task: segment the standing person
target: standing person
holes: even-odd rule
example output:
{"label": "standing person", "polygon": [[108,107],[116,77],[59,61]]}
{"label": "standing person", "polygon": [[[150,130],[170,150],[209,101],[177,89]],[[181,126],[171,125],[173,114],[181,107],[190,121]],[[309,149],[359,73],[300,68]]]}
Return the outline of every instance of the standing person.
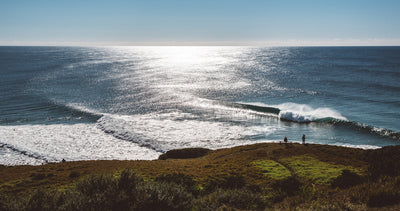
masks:
{"label": "standing person", "polygon": [[288,140],[286,136],[284,138],[284,143],[287,144],[288,142]]}
{"label": "standing person", "polygon": [[302,137],[302,144],[305,144],[305,134],[303,134]]}

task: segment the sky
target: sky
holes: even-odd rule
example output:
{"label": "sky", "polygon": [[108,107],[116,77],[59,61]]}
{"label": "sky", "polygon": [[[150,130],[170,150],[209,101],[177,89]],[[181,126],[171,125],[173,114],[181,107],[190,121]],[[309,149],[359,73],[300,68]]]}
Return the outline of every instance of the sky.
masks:
{"label": "sky", "polygon": [[240,0],[140,0],[18,0],[0,0],[0,45],[254,45],[277,46],[338,45],[400,45],[400,0]]}

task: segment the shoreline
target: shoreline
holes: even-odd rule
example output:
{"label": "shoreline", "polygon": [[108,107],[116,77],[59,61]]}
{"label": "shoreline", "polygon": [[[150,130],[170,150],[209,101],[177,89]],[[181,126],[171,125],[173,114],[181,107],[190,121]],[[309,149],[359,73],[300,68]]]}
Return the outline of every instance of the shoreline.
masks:
{"label": "shoreline", "polygon": [[[378,149],[389,146],[397,146],[395,145],[378,146],[372,145],[357,145],[345,144],[341,145],[333,144],[322,144],[318,143],[308,142],[307,144],[319,145],[326,146],[336,146],[340,147],[356,149],[369,150],[373,150]],[[211,149],[209,150],[229,149],[231,148],[250,145],[259,144],[278,144],[283,142],[281,141],[265,141],[267,142],[246,143],[230,146],[232,147],[225,147],[221,148]],[[37,164],[28,164],[16,165],[0,164],[0,168],[2,166],[40,166],[48,164],[58,163],[62,161],[49,161],[45,158],[41,159],[38,160],[43,160],[43,162],[37,162]],[[126,159],[128,160],[122,159],[88,159],[78,160],[80,159],[72,160],[68,160],[68,157],[67,159],[63,159],[69,162],[84,161],[93,161],[112,160],[110,161],[116,160],[123,161],[152,160],[157,160],[157,158],[153,159]],[[36,157],[26,153],[27,152],[23,151],[17,149],[15,150],[12,145],[4,144],[0,143],[0,147],[4,147],[4,148],[12,150],[22,154],[36,159]],[[294,144],[301,144],[301,141],[289,141],[289,143]],[[186,149],[184,148],[177,148],[180,149]]]}

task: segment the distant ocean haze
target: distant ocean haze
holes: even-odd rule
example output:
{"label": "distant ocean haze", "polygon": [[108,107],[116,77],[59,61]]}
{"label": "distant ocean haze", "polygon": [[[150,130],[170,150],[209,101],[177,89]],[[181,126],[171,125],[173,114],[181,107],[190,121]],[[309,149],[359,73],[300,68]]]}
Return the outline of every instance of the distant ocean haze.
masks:
{"label": "distant ocean haze", "polygon": [[167,150],[188,147],[220,148],[262,142],[279,142],[285,137],[294,142],[301,142],[302,133],[306,135],[306,143],[316,143],[365,148],[371,148],[399,144],[400,138],[400,47],[280,47],[272,48],[250,47],[163,47],[0,47],[0,164],[11,165],[40,163],[67,160],[116,159],[154,159]]}

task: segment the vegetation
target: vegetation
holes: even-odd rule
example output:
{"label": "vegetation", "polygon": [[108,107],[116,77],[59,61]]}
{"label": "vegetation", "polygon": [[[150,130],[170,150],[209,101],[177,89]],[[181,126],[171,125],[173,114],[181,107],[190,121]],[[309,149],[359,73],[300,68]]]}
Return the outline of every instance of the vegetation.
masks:
{"label": "vegetation", "polygon": [[261,169],[264,175],[269,177],[275,180],[284,179],[291,176],[291,171],[281,164],[275,161],[271,160],[259,160],[253,163]]}
{"label": "vegetation", "polygon": [[331,182],[340,175],[343,170],[351,169],[353,171],[358,173],[360,171],[351,166],[337,165],[326,162],[319,161],[319,160],[310,156],[297,156],[295,157],[291,157],[286,159],[282,159],[282,162],[291,169],[293,170],[294,174],[300,177],[306,178],[315,183],[322,184],[327,184]]}
{"label": "vegetation", "polygon": [[187,148],[183,149],[177,149],[171,150],[159,156],[160,161],[161,160],[172,159],[181,159],[194,158],[201,157],[207,154],[212,151],[212,150],[204,148]]}
{"label": "vegetation", "polygon": [[[363,210],[371,208],[396,210],[400,208],[400,173],[398,163],[400,146],[385,147],[377,150],[364,150],[322,145],[307,145],[293,144],[289,147],[277,144],[256,144],[206,152],[193,158],[187,158],[190,150],[175,150],[159,160],[147,161],[87,161],[56,163],[39,166],[0,166],[0,210],[266,210]],[[385,164],[378,165],[381,161]]]}

